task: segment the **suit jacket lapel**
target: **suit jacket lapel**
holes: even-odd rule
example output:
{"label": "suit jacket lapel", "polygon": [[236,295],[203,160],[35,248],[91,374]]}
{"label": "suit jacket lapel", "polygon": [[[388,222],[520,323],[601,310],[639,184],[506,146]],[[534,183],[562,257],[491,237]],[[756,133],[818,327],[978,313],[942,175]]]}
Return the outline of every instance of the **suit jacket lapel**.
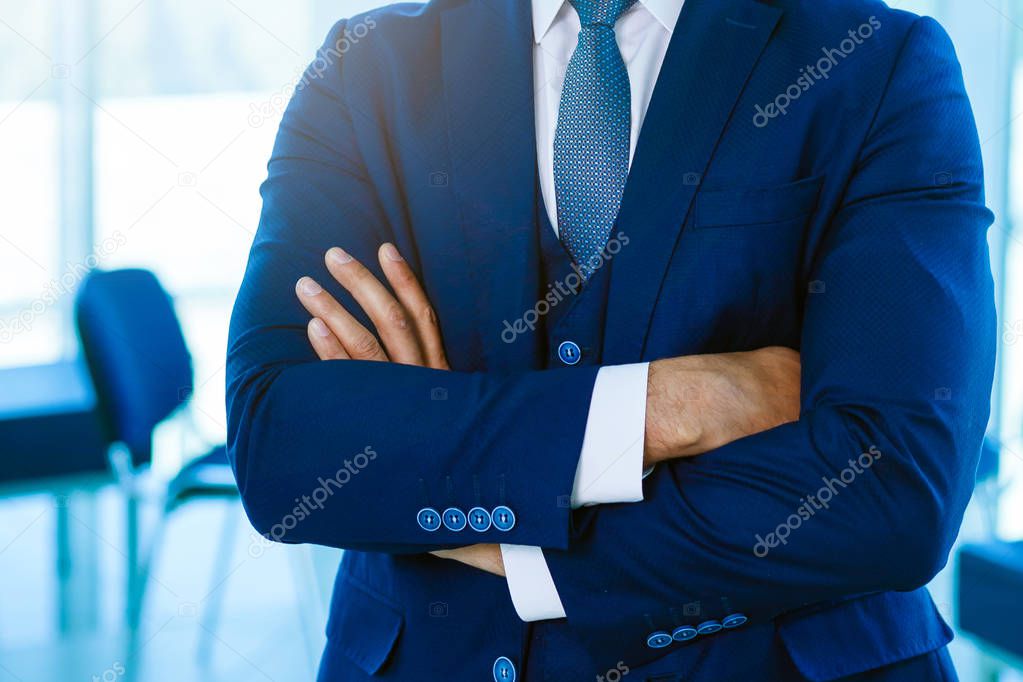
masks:
{"label": "suit jacket lapel", "polygon": [[672,37],[640,136],[619,216],[617,229],[627,234],[629,241],[614,258],[605,337],[604,362],[610,364],[633,362],[641,359],[652,312],[673,251],[702,176],[748,78],[783,11],[751,0],[687,0]]}
{"label": "suit jacket lapel", "polygon": [[458,216],[466,238],[469,266],[472,271],[482,348],[488,369],[520,369],[533,361],[533,342],[524,339],[512,344],[500,342],[505,320],[513,322],[536,304],[539,261],[535,241],[536,144],[534,119],[532,33],[529,1],[469,0],[444,12],[442,20],[442,62],[452,174],[451,183],[458,205]]}

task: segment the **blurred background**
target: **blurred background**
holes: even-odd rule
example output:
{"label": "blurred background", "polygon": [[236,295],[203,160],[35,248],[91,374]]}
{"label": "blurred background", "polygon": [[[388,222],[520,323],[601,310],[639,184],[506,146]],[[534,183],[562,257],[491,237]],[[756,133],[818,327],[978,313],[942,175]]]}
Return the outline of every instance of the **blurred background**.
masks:
{"label": "blurred background", "polygon": [[[339,553],[321,548],[270,546],[250,530],[224,470],[224,358],[230,307],[241,279],[260,208],[258,192],[280,116],[305,66],[335,20],[382,3],[373,0],[0,0],[0,233],[0,682],[51,680],[312,680],[323,637],[326,602]],[[937,17],[956,41],[980,129],[988,181],[988,203],[998,217],[990,236],[1000,315],[1000,356],[992,419],[980,482],[955,555],[931,588],[940,611],[958,630],[953,652],[964,682],[1023,679],[1023,510],[1023,238],[1019,225],[1023,179],[1023,6],[1019,0],[906,0],[892,5]],[[124,368],[102,354],[102,332],[118,342],[151,350],[147,386],[124,384]],[[126,290],[157,319],[141,336],[138,321],[115,316]],[[80,286],[90,272],[129,269],[153,272],[158,281],[136,271],[126,280]],[[109,430],[123,428],[126,420],[145,424],[144,438],[110,446]],[[75,299],[106,322],[101,330],[78,329]],[[192,376],[184,377],[179,360],[187,343]],[[133,395],[163,395],[157,405]]]}

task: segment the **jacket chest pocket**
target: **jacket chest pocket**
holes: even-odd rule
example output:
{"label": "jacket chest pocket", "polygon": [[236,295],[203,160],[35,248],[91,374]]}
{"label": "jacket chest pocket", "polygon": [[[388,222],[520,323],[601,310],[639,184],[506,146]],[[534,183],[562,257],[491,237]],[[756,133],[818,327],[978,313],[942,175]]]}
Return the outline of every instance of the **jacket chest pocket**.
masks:
{"label": "jacket chest pocket", "polygon": [[803,222],[814,212],[823,181],[822,175],[783,185],[763,188],[721,189],[701,189],[696,198],[691,225],[694,230],[717,228],[778,225]]}
{"label": "jacket chest pocket", "polygon": [[679,347],[664,348],[658,352],[678,353],[741,350],[773,345],[796,345],[803,298],[806,293],[802,274],[806,231],[816,211],[824,177],[814,177],[786,184],[760,188],[700,188],[673,258],[658,306],[659,315],[655,322],[664,338],[678,340]]}

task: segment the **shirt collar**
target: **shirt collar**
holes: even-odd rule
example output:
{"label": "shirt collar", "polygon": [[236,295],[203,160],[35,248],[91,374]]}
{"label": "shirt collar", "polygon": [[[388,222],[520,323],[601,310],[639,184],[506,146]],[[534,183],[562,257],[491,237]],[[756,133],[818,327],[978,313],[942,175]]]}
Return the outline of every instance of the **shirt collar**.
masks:
{"label": "shirt collar", "polygon": [[[532,12],[535,43],[539,43],[551,27],[561,8],[567,0],[532,0]],[[673,32],[685,0],[638,0],[664,27],[669,33]]]}

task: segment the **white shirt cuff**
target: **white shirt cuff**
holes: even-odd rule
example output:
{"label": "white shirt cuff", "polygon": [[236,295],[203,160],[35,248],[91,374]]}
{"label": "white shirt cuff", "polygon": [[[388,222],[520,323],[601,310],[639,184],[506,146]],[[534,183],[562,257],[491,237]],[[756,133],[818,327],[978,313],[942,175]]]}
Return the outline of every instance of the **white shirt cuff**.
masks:
{"label": "white shirt cuff", "polygon": [[649,363],[634,364],[602,367],[598,372],[592,394],[584,438],[571,497],[572,508],[591,505],[643,501],[642,481],[644,477],[643,458],[645,439],[645,417]]}
{"label": "white shirt cuff", "polygon": [[511,598],[517,614],[522,620],[527,622],[551,619],[565,618],[566,614],[544,556],[540,547],[502,544],[501,549],[505,572]]}
{"label": "white shirt cuff", "polygon": [[[627,365],[602,367],[598,372],[592,395],[585,433],[571,498],[572,508],[588,505],[643,501],[642,482],[652,469],[643,470],[646,400],[649,362]],[[541,548],[532,546],[502,544],[501,549],[509,592],[517,613],[524,622],[564,618],[566,614]]]}

